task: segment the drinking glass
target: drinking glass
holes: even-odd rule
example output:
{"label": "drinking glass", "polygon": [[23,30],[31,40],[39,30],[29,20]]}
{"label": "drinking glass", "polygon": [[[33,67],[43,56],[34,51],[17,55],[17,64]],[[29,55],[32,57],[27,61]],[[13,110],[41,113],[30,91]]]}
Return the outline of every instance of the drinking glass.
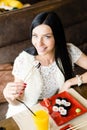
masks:
{"label": "drinking glass", "polygon": [[47,111],[43,110],[39,110],[35,112],[34,112],[36,116],[33,116],[34,122],[36,126],[36,130],[49,130],[49,113],[48,115]]}

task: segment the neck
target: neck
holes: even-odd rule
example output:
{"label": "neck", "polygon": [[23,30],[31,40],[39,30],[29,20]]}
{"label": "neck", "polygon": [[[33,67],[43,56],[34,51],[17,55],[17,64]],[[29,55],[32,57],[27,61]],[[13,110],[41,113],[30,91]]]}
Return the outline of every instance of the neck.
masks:
{"label": "neck", "polygon": [[47,66],[53,63],[55,60],[54,56],[42,56],[38,55],[37,57],[36,55],[36,60],[37,60],[42,64],[40,65]]}

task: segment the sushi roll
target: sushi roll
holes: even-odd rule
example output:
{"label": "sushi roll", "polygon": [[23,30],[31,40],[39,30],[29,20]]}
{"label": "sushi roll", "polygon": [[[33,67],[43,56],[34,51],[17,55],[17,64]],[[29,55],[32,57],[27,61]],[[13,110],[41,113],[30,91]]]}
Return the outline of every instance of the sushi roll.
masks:
{"label": "sushi roll", "polygon": [[65,109],[70,109],[71,105],[71,101],[70,103],[66,98],[63,98],[61,102],[61,104],[65,106],[67,108]]}
{"label": "sushi roll", "polygon": [[66,102],[65,106],[68,107],[72,106],[71,105],[71,103],[70,102]]}
{"label": "sushi roll", "polygon": [[63,106],[64,105],[65,106],[67,101],[69,101],[65,98],[62,98],[61,102]]}
{"label": "sushi roll", "polygon": [[68,112],[67,110],[63,108],[60,112],[60,115],[63,116],[67,116]]}
{"label": "sushi roll", "polygon": [[56,104],[52,107],[52,109],[54,112],[58,112],[59,110],[59,106],[60,105]]}
{"label": "sushi roll", "polygon": [[63,105],[60,105],[59,107],[59,111],[61,114],[61,111],[65,109]]}
{"label": "sushi roll", "polygon": [[59,112],[61,116],[66,116],[68,113],[67,109],[63,106],[65,105],[60,105],[58,111]]}
{"label": "sushi roll", "polygon": [[62,98],[60,97],[58,97],[55,101],[56,104],[61,105]]}

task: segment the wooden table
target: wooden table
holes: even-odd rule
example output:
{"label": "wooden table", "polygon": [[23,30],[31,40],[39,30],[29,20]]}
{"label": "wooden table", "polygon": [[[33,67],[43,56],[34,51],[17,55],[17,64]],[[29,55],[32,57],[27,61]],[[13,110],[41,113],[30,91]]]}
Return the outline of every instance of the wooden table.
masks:
{"label": "wooden table", "polygon": [[[23,112],[21,112],[21,113],[14,116],[10,118],[0,121],[0,127],[3,127],[7,129],[5,130],[35,130],[35,127],[33,121],[31,117],[31,112],[30,114],[28,110],[27,110]],[[84,104],[87,109],[87,84],[84,85],[80,87],[77,87],[76,85],[75,90],[73,89],[69,90],[70,94],[74,95],[79,101],[81,101],[82,104],[83,102],[83,106]],[[77,123],[81,121],[87,120],[87,113],[86,113],[81,116],[77,117],[77,119],[74,119],[68,122],[69,123],[75,124],[77,121]],[[59,130],[60,128],[60,127],[56,125],[52,118],[50,118],[51,126],[50,130]],[[32,109],[34,110],[41,107],[41,108],[43,107],[39,105],[41,104],[39,104],[35,105]],[[87,125],[85,129],[84,127],[84,130],[87,130]],[[80,94],[77,93],[79,92]],[[82,128],[81,130],[83,130]]]}
{"label": "wooden table", "polygon": [[84,85],[77,87],[79,86],[75,86],[74,88],[79,94],[80,92],[80,96],[81,95],[85,98],[87,99],[87,84],[82,84]]}
{"label": "wooden table", "polygon": [[[1,121],[0,122],[0,130],[20,130],[17,124],[12,117]],[[4,129],[1,128],[2,126],[3,128]]]}

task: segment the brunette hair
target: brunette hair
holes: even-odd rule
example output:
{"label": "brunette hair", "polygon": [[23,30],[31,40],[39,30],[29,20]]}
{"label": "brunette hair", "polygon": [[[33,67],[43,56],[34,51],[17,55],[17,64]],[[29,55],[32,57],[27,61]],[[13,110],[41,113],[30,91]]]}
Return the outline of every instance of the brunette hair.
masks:
{"label": "brunette hair", "polygon": [[[43,12],[41,13],[40,13],[36,16],[32,22],[30,32],[30,36],[32,39],[32,30],[37,26],[41,24],[44,24],[50,26],[52,30],[54,36],[55,42],[55,59],[58,66],[59,67],[60,67],[60,68],[63,73],[65,77],[65,81],[66,80],[73,77],[72,63],[71,62],[68,52],[67,48],[65,35],[63,26],[59,17],[55,12]],[[58,62],[58,58],[59,58],[62,64],[62,69],[59,64]],[[36,49],[35,51],[36,53],[34,54],[37,54]]]}

